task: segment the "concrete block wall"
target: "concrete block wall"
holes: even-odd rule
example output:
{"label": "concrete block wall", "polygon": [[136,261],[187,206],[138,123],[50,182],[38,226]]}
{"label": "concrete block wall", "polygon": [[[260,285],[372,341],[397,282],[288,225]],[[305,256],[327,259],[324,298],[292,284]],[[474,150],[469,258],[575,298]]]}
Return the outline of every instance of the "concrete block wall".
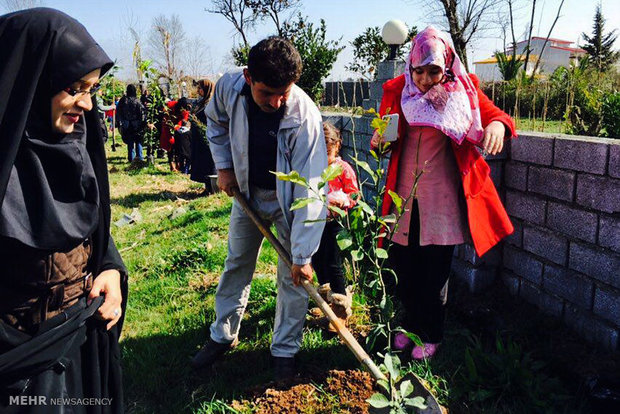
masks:
{"label": "concrete block wall", "polygon": [[620,140],[526,132],[512,142],[504,170],[505,176],[503,188],[506,194],[506,208],[515,226],[515,233],[506,240],[503,251],[501,275],[503,281],[513,293],[536,305],[543,311],[563,319],[565,323],[587,339],[611,350],[619,350],[620,342]]}
{"label": "concrete block wall", "polygon": [[[620,350],[620,140],[526,132],[521,132],[518,138],[507,144],[502,154],[487,158],[493,179],[515,228],[515,232],[481,258],[476,255],[472,245],[466,244],[456,247],[452,266],[455,277],[465,283],[471,291],[480,291],[500,278],[511,293],[539,307],[542,311],[558,317],[585,339],[611,350]],[[343,130],[343,158],[349,162],[355,142],[360,160],[371,159],[368,149],[372,133],[370,117],[354,117],[340,114],[324,114],[324,118]]]}

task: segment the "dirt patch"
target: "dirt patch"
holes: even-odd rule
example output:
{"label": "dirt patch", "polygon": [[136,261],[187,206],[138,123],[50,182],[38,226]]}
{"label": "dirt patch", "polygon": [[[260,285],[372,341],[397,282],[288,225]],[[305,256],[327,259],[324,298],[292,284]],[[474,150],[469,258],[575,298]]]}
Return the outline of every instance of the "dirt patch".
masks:
{"label": "dirt patch", "polygon": [[368,373],[356,370],[349,370],[345,371],[331,370],[322,378],[299,378],[288,384],[280,384],[273,388],[252,391],[249,399],[240,401],[233,401],[232,408],[242,412],[250,411],[258,414],[313,413],[329,413],[336,412],[340,413],[361,414],[368,413],[368,405],[366,401],[374,392],[374,380]]}

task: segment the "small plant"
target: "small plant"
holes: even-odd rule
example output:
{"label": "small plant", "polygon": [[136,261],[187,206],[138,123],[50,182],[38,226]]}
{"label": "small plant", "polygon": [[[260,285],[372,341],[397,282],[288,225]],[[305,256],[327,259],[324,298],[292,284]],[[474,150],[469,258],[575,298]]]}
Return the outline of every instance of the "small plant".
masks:
{"label": "small plant", "polygon": [[[384,380],[378,380],[377,383],[385,393],[378,392],[372,395],[367,401],[372,407],[379,409],[389,409],[389,414],[405,414],[414,409],[427,409],[424,398],[420,396],[412,397],[414,387],[410,380],[400,381],[403,379],[401,363],[399,358],[395,355],[387,352],[384,356],[384,361],[379,368],[386,374],[388,379]],[[390,397],[389,399],[385,394]]]}
{"label": "small plant", "polygon": [[[408,201],[415,196],[418,182],[425,170],[414,171],[414,183],[410,194],[404,199],[392,190],[386,190],[394,205],[394,213],[381,215],[384,196],[386,192],[385,183],[386,169],[384,164],[391,143],[382,141],[378,148],[370,151],[373,166],[359,158],[355,144],[353,160],[355,164],[360,189],[366,188],[366,196],[362,190],[355,198],[356,204],[347,212],[328,203],[324,189],[328,183],[342,173],[342,168],[335,164],[328,166],[323,172],[316,188],[311,187],[306,179],[294,171],[287,174],[279,172],[274,173],[278,179],[300,185],[310,190],[311,197],[295,199],[290,210],[300,209],[311,203],[319,202],[326,206],[342,229],[337,237],[337,243],[341,251],[348,255],[354,280],[368,300],[372,328],[368,337],[369,348],[374,348],[379,338],[386,340],[384,364],[390,376],[387,389],[390,399],[383,395],[375,394],[373,402],[381,405],[386,400],[394,413],[406,412],[407,404],[412,402],[407,397],[411,392],[408,383],[398,389],[393,389],[400,375],[400,360],[391,352],[392,336],[395,331],[403,332],[420,346],[421,342],[418,337],[394,326],[393,321],[395,315],[393,299],[388,292],[389,277],[394,283],[398,282],[396,273],[387,266],[392,236],[397,229],[398,223],[404,212]],[[388,125],[388,118],[372,111],[368,111],[375,116],[370,125],[382,139]]]}
{"label": "small plant", "polygon": [[147,149],[147,158],[150,164],[154,163],[154,150],[159,147],[159,139],[158,130],[153,126],[158,122],[160,114],[165,105],[164,97],[158,84],[159,73],[152,65],[151,60],[144,60],[140,62],[139,68],[140,72],[144,75],[147,80],[147,85],[150,95],[150,100],[146,106],[147,113],[146,118],[147,127],[144,134],[144,143]]}

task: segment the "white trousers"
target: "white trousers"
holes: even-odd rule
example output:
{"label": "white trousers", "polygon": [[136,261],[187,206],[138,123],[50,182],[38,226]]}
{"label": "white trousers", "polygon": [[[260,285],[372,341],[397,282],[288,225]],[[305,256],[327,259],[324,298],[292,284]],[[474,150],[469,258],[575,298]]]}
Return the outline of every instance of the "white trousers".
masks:
{"label": "white trousers", "polygon": [[[263,239],[263,235],[237,202],[233,200],[228,237],[228,255],[226,259],[224,272],[221,276],[215,296],[215,305],[216,319],[210,327],[211,339],[219,343],[231,343],[237,337],[248,300],[252,280]],[[308,293],[300,286],[294,287],[290,270],[283,261],[279,259],[277,269],[277,296],[275,318],[271,348],[271,354],[276,357],[293,357],[301,346],[303,326],[308,304]],[[252,187],[250,204],[268,225],[275,224],[279,241],[290,254],[290,232],[276,198],[276,192]]]}

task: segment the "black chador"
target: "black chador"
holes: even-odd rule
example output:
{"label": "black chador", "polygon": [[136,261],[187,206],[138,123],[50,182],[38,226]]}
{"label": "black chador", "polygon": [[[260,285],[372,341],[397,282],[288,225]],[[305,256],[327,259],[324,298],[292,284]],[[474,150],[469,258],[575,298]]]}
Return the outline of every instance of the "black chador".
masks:
{"label": "black chador", "polygon": [[124,312],[127,289],[127,273],[110,234],[110,197],[104,146],[96,108],[81,115],[72,133],[63,134],[52,128],[52,98],[88,74],[98,69],[102,75],[112,67],[112,61],[78,21],[54,9],[38,8],[0,16],[0,412],[28,412],[117,413],[123,411],[122,388],[118,339],[123,320],[107,331],[104,323],[92,317],[104,298],[100,296],[87,305],[86,296],[94,279],[104,270],[115,269],[121,273]]}

